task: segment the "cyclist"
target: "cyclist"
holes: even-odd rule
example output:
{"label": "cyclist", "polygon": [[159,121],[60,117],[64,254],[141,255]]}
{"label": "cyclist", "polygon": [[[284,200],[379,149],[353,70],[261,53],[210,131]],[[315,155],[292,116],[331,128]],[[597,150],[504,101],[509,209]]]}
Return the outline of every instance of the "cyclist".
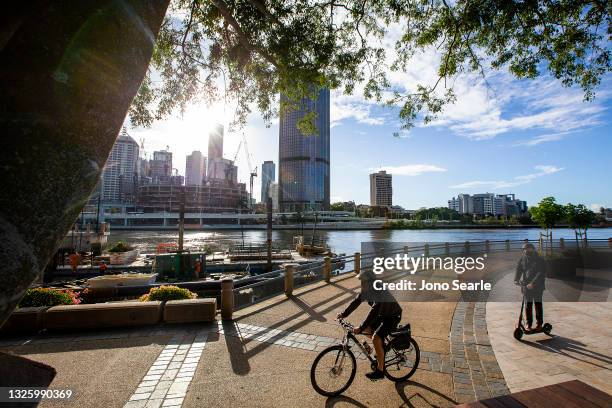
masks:
{"label": "cyclist", "polygon": [[352,331],[356,334],[362,334],[370,336],[373,342],[376,354],[377,365],[377,369],[365,375],[372,380],[376,380],[384,378],[384,349],[383,340],[388,334],[396,329],[401,319],[402,309],[390,292],[385,290],[373,290],[372,286],[375,276],[373,272],[369,271],[362,271],[358,276],[361,281],[361,291],[353,300],[343,312],[337,315],[338,319],[348,317],[363,301],[367,301],[371,309],[364,321]]}

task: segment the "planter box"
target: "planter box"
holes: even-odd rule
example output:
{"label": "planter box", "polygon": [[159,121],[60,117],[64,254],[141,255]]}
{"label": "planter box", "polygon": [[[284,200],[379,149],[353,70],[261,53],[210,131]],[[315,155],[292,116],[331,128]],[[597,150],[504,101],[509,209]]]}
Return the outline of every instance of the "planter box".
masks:
{"label": "planter box", "polygon": [[43,313],[49,307],[29,307],[25,308],[20,308],[15,310],[0,329],[0,333],[4,334],[31,333],[36,333],[42,329],[42,321]]}
{"label": "planter box", "polygon": [[216,320],[216,299],[212,298],[207,298],[203,299],[191,299],[167,301],[164,307],[163,319],[165,323],[181,323],[204,322],[211,322]]}
{"label": "planter box", "polygon": [[160,322],[162,307],[162,302],[122,302],[118,303],[108,303],[79,305],[57,306],[51,308],[46,311],[44,315],[44,327],[51,330],[58,329],[82,329],[112,327],[123,327],[147,325],[154,325]]}
{"label": "planter box", "polygon": [[576,276],[576,259],[568,257],[561,257],[555,258],[545,259],[546,269],[546,276],[549,278],[572,278]]}
{"label": "planter box", "polygon": [[125,252],[113,253],[109,253],[109,263],[112,265],[126,265],[130,264],[135,261],[139,253],[139,249],[135,249],[130,251]]}

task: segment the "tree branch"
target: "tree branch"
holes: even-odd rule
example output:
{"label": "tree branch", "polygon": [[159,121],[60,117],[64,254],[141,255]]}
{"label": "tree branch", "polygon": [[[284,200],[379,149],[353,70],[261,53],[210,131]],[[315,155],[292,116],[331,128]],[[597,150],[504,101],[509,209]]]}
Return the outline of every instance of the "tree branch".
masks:
{"label": "tree branch", "polygon": [[231,13],[224,0],[213,0],[213,2],[225,20],[235,30],[241,44],[247,49],[262,56],[266,60],[276,68],[280,69],[279,63],[269,53],[257,46],[251,43],[249,39]]}

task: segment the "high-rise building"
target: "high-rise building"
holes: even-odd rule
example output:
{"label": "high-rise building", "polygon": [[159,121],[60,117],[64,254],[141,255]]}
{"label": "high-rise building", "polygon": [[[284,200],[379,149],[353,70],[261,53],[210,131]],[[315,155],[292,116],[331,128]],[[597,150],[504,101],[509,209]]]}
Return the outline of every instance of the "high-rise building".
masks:
{"label": "high-rise building", "polygon": [[211,173],[210,169],[211,163],[214,163],[216,159],[223,159],[223,143],[224,129],[222,124],[216,124],[209,134],[208,147],[208,167],[209,165],[208,173]]}
{"label": "high-rise building", "polygon": [[137,165],[139,153],[139,147],[137,142],[130,136],[129,136],[125,128],[117,138],[102,173],[101,180],[101,200],[108,202],[129,202],[133,201],[138,178],[137,169]]}
{"label": "high-rise building", "polygon": [[275,181],[275,165],[273,161],[264,161],[262,168],[262,172],[261,195],[261,202],[265,203],[269,195],[269,185]]}
{"label": "high-rise building", "polygon": [[[329,89],[321,89],[316,100],[306,98],[301,101],[296,109],[281,109],[279,129],[279,207],[281,211],[320,210],[329,210],[330,202],[330,94]],[[311,112],[316,112],[316,134],[310,135],[303,135],[297,127],[298,121]],[[286,98],[281,95],[281,105],[286,103]]]}
{"label": "high-rise building", "polygon": [[370,205],[373,206],[392,207],[392,175],[383,170],[376,173],[370,174]]}
{"label": "high-rise building", "polygon": [[172,153],[166,150],[161,151],[155,151],[153,154],[153,159],[149,161],[150,172],[150,176],[154,184],[165,183],[169,183],[172,175]]}
{"label": "high-rise building", "polygon": [[208,161],[208,171],[207,180],[225,180],[230,183],[237,184],[237,168],[231,160],[222,158],[216,158]]}
{"label": "high-rise building", "polygon": [[185,185],[201,185],[203,180],[206,178],[206,158],[202,156],[201,151],[193,151],[191,155],[187,155],[186,160],[185,181]]}

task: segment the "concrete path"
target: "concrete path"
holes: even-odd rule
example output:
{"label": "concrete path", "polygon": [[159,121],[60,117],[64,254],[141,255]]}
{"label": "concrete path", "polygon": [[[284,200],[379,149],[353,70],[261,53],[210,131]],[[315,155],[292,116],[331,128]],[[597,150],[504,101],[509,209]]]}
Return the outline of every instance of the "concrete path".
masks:
{"label": "concrete path", "polygon": [[520,302],[489,302],[487,306],[487,325],[492,346],[511,393],[532,388],[536,385],[546,385],[574,379],[580,380],[612,395],[612,304],[603,302],[593,303],[559,302],[543,304],[545,320],[553,325],[552,338],[542,334],[524,336],[521,342],[515,340],[512,335],[517,322],[520,306]]}

